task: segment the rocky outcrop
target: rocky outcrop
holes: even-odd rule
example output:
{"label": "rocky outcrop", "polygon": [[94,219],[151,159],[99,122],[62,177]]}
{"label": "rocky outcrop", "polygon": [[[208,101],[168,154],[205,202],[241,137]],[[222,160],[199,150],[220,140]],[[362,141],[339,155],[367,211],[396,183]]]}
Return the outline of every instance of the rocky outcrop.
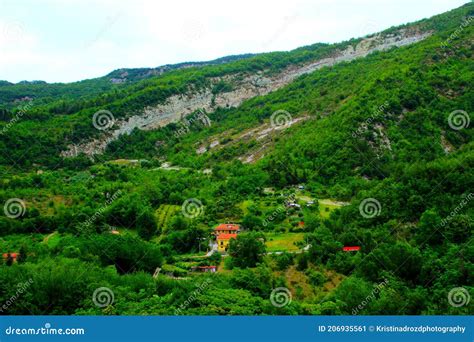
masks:
{"label": "rocky outcrop", "polygon": [[[247,130],[237,135],[232,135],[231,131],[226,131],[217,135],[208,137],[208,141],[201,145],[196,150],[196,154],[203,154],[209,151],[225,148],[238,144],[253,141],[257,142],[256,146],[247,150],[245,154],[236,158],[244,163],[252,163],[262,158],[267,149],[270,147],[274,136],[284,131],[294,125],[309,119],[309,116],[301,116],[285,122],[279,126],[268,122],[256,127]],[[220,143],[219,139],[226,140],[225,138],[230,138],[226,142]]]}
{"label": "rocky outcrop", "polygon": [[144,108],[142,113],[117,122],[110,130],[105,131],[100,138],[84,142],[78,145],[72,145],[60,154],[65,157],[71,157],[83,153],[90,156],[102,153],[110,142],[115,140],[123,134],[129,134],[136,128],[143,130],[152,130],[177,121],[201,108],[209,113],[218,107],[237,107],[244,101],[253,97],[267,94],[288,84],[298,77],[315,71],[324,67],[366,56],[372,52],[408,45],[425,39],[431,33],[422,33],[414,31],[399,30],[396,34],[378,35],[364,39],[356,46],[349,46],[346,50],[335,53],[332,57],[321,59],[302,66],[290,66],[275,76],[269,77],[259,73],[248,76],[237,74],[214,79],[214,83],[223,80],[231,82],[234,86],[232,91],[214,95],[209,87],[199,92],[191,91],[182,95],[175,95],[168,98],[165,104]]}

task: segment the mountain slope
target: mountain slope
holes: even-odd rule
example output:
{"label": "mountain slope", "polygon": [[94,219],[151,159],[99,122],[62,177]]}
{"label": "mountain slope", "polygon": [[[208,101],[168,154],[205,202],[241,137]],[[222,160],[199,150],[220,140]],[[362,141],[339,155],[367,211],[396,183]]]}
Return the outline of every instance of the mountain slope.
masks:
{"label": "mountain slope", "polygon": [[56,100],[70,100],[85,99],[93,97],[102,92],[117,90],[122,89],[117,85],[133,84],[141,80],[161,75],[169,71],[192,67],[199,67],[209,65],[217,65],[252,57],[252,53],[243,55],[227,56],[210,61],[202,62],[186,62],[182,63],[165,65],[154,68],[125,68],[116,70],[102,77],[70,83],[47,83],[43,81],[23,81],[15,84],[5,81],[0,81],[0,103],[3,108],[11,109],[18,105],[21,101],[32,100],[37,104],[47,103]]}
{"label": "mountain slope", "polygon": [[[445,16],[424,20],[410,26],[391,29],[363,41],[359,39],[332,46],[316,45],[284,53],[265,54],[218,66],[208,66],[197,69],[191,68],[169,72],[160,77],[151,78],[134,84],[121,86],[112,91],[105,92],[94,98],[79,100],[54,101],[46,105],[31,103],[25,113],[20,110],[23,120],[18,120],[12,128],[8,128],[4,134],[7,141],[5,148],[9,149],[9,143],[15,136],[15,150],[19,150],[18,140],[26,142],[32,138],[49,151],[45,154],[38,149],[34,149],[23,158],[17,156],[17,162],[24,163],[26,159],[31,160],[44,155],[42,163],[53,158],[56,165],[59,161],[61,154],[70,156],[82,151],[89,155],[102,152],[108,142],[125,133],[129,133],[134,127],[152,129],[189,114],[200,107],[210,111],[220,107],[234,106],[246,99],[261,94],[265,94],[289,83],[297,76],[327,65],[365,55],[371,51],[414,42],[423,38],[437,30],[441,32],[435,36],[441,37],[446,27],[453,30],[456,24]],[[113,114],[114,124],[107,132],[97,130],[92,124],[93,114],[101,110],[108,110]],[[22,130],[23,124],[26,131],[37,131],[39,127],[54,129],[54,135],[47,134],[31,137]],[[3,111],[4,126],[15,118],[15,113]],[[458,17],[467,14],[465,9],[458,9]]]}
{"label": "mountain slope", "polygon": [[[85,99],[50,102],[6,112],[0,139],[2,178],[0,182],[0,197],[6,205],[0,220],[0,248],[5,252],[19,252],[25,259],[0,265],[0,301],[10,299],[20,279],[32,279],[31,293],[18,299],[7,311],[12,314],[209,314],[218,315],[459,314],[473,314],[473,301],[454,305],[452,298],[472,293],[474,266],[472,235],[474,168],[471,116],[474,108],[473,75],[474,7],[471,3],[447,13],[375,35],[331,46],[316,45],[287,52],[264,54],[220,65],[175,70]],[[205,250],[213,239],[213,228],[222,222],[237,222],[244,230],[230,248],[229,257],[207,256]],[[100,308],[91,298],[98,287],[108,287],[117,301]],[[286,287],[294,300],[281,308],[271,304],[272,289]],[[97,129],[92,116],[99,111],[109,110],[113,118]],[[216,274],[197,273],[200,266],[219,265]],[[360,246],[360,251],[346,252],[343,246]],[[191,292],[196,299],[187,304]]]}

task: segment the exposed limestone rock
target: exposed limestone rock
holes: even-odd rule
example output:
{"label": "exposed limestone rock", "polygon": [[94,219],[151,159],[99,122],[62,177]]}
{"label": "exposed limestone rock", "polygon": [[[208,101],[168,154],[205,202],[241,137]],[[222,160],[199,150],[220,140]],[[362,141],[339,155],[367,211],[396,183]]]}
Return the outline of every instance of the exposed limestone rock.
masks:
{"label": "exposed limestone rock", "polygon": [[448,154],[452,152],[455,148],[454,147],[446,138],[444,134],[446,133],[444,132],[442,132],[440,139],[440,143],[445,153]]}
{"label": "exposed limestone rock", "polygon": [[374,128],[376,128],[375,129],[373,133],[375,139],[380,150],[387,150],[392,151],[391,144],[390,140],[385,132],[385,127],[379,124],[376,124]]}
{"label": "exposed limestone rock", "polygon": [[[345,50],[335,54],[331,57],[321,59],[302,66],[290,66],[276,76],[268,77],[259,74],[243,77],[239,74],[231,75],[220,79],[230,81],[235,85],[233,90],[225,93],[218,94],[214,97],[210,88],[204,90],[198,93],[191,91],[183,95],[175,95],[168,98],[165,104],[144,108],[142,113],[116,122],[111,131],[107,131],[98,139],[89,140],[78,145],[70,145],[68,149],[60,154],[64,157],[72,157],[82,153],[90,156],[102,153],[110,142],[115,140],[123,134],[129,134],[136,128],[144,130],[156,129],[177,121],[199,109],[211,112],[217,107],[237,107],[244,101],[253,97],[267,94],[288,84],[300,76],[337,63],[347,61],[366,56],[371,52],[384,50],[394,47],[399,47],[421,41],[431,34],[411,31],[401,30],[394,34],[384,36],[378,35],[362,40],[356,47],[350,46]],[[206,152],[201,149],[198,153]],[[214,81],[220,81],[217,77]]]}
{"label": "exposed limestone rock", "polygon": [[[296,118],[295,118],[283,125],[277,126],[272,125],[268,122],[254,128],[250,128],[239,134],[233,134],[232,130],[223,132],[216,136],[209,137],[208,141],[200,146],[197,147],[196,152],[198,154],[202,154],[212,150],[216,150],[226,148],[241,143],[247,143],[253,141],[258,143],[243,154],[236,158],[243,163],[253,163],[263,158],[268,149],[273,145],[273,140],[276,134],[280,134],[285,130],[296,124],[304,121],[310,119],[310,116],[301,116]],[[226,142],[220,143],[218,139],[225,139]]]}

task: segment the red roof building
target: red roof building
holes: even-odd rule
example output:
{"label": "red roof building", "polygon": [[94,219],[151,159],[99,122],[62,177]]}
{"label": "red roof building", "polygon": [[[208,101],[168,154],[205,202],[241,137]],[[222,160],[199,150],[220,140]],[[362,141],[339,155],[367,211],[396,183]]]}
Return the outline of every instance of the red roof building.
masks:
{"label": "red roof building", "polygon": [[215,228],[215,232],[219,234],[222,233],[230,233],[234,232],[234,233],[240,230],[240,226],[236,224],[220,224]]}
{"label": "red roof building", "polygon": [[217,266],[197,266],[199,267],[195,268],[201,272],[209,272],[213,273],[217,271]]}
{"label": "red roof building", "polygon": [[360,246],[345,246],[344,248],[343,246],[343,251],[349,252],[352,251],[358,251],[360,250]]}
{"label": "red roof building", "polygon": [[219,252],[226,252],[228,249],[230,240],[233,239],[237,238],[237,234],[235,233],[222,233],[217,235],[217,239],[218,249]]}
{"label": "red roof building", "polygon": [[19,256],[19,253],[4,253],[3,255],[3,259],[7,260],[9,256],[14,260],[12,261],[17,261],[17,257]]}
{"label": "red roof building", "polygon": [[218,241],[219,240],[230,240],[232,238],[236,238],[237,236],[237,234],[233,233],[222,233],[217,236]]}
{"label": "red roof building", "polygon": [[232,224],[222,223],[224,224],[220,224],[214,229],[214,233],[216,236],[216,238],[218,246],[218,251],[221,252],[226,252],[228,248],[230,239],[235,239],[237,236],[237,234],[240,230],[240,226],[237,224]]}

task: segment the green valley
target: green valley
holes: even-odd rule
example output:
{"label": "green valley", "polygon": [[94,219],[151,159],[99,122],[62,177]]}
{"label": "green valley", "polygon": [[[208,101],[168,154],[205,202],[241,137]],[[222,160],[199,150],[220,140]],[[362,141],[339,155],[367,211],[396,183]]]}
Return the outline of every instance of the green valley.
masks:
{"label": "green valley", "polygon": [[[336,44],[315,44],[290,51],[232,56],[209,62],[170,65],[158,68],[121,69],[101,78],[62,84],[0,82],[0,199],[4,210],[0,212],[0,303],[16,296],[17,284],[27,282],[29,290],[0,312],[12,315],[463,315],[474,313],[474,302],[455,307],[447,300],[450,290],[461,287],[472,293],[474,269],[473,223],[474,153],[472,114],[474,110],[474,27],[474,3],[470,3],[434,17]],[[273,304],[272,289],[286,288],[292,300],[282,306]],[[95,290],[106,287],[114,296],[108,303],[97,305]],[[368,297],[372,298],[362,309],[358,308]],[[198,293],[192,301],[188,298],[198,288]]]}

